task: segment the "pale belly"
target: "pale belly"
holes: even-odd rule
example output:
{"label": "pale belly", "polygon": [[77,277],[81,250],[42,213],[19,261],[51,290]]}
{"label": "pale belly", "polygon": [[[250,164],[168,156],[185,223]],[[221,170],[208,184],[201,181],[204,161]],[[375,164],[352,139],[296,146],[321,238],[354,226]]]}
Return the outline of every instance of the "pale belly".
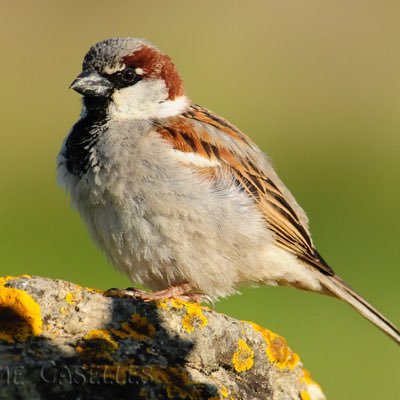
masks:
{"label": "pale belly", "polygon": [[[293,255],[276,247],[271,233],[252,199],[227,179],[222,180],[219,188],[207,179],[203,179],[177,162],[165,156],[167,149],[161,149],[159,144],[153,149],[146,149],[146,154],[136,153],[134,157],[126,157],[128,162],[121,164],[117,155],[114,163],[105,168],[94,168],[78,180],[59,168],[64,184],[70,193],[72,202],[79,211],[94,240],[114,266],[123,272],[135,283],[140,283],[153,290],[160,290],[176,284],[187,282],[214,298],[233,294],[239,286],[245,284],[291,284],[305,279],[308,271]],[[309,287],[317,285],[313,280]]]}

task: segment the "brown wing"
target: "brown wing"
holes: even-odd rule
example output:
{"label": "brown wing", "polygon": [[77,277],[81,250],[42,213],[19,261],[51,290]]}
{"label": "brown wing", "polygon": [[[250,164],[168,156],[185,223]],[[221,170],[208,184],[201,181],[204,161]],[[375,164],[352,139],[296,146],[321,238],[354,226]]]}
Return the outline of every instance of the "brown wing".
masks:
{"label": "brown wing", "polygon": [[272,181],[273,177],[266,176],[266,172],[259,160],[264,158],[261,152],[251,140],[230,123],[212,113],[208,110],[193,104],[186,113],[168,119],[168,123],[158,123],[157,129],[161,136],[172,144],[174,149],[186,153],[193,153],[211,161],[218,161],[221,167],[228,169],[237,183],[241,187],[253,198],[263,215],[269,227],[274,234],[278,245],[328,275],[334,275],[333,271],[322,258],[314,247],[306,225],[299,217],[281,189],[279,183]]}

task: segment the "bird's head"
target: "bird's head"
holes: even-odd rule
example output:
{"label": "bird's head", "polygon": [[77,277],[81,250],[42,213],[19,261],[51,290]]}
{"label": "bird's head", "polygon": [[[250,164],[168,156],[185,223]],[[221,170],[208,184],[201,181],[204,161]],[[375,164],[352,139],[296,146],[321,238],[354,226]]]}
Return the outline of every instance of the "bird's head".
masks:
{"label": "bird's head", "polygon": [[163,118],[182,113],[188,106],[188,100],[184,92],[183,83],[172,60],[153,45],[145,40],[133,38],[111,38],[96,44],[90,49],[84,58],[82,71],[72,83],[70,87],[84,96],[84,105],[86,109],[95,108],[100,104],[106,105],[108,115],[112,118],[127,118],[134,119]]}

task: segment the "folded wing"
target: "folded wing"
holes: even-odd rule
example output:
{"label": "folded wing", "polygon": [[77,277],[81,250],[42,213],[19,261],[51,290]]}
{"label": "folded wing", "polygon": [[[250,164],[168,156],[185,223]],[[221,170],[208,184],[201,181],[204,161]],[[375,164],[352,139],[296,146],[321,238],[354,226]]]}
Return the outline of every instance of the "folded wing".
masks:
{"label": "folded wing", "polygon": [[234,126],[225,120],[206,109],[196,105],[192,105],[188,112],[161,122],[157,123],[157,129],[161,136],[171,144],[176,154],[177,158],[213,178],[217,176],[216,169],[221,168],[228,172],[239,187],[249,194],[253,198],[280,247],[290,252],[327,275],[334,275],[333,271],[322,258],[314,247],[307,227],[307,218],[292,196],[281,182],[272,168],[267,162],[265,156],[251,140]]}

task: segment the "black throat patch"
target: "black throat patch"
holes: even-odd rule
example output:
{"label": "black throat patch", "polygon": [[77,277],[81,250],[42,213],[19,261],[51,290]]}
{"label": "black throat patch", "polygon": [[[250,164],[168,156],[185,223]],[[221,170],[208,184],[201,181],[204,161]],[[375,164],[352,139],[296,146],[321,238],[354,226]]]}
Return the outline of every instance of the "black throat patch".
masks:
{"label": "black throat patch", "polygon": [[96,144],[100,135],[106,130],[107,116],[106,112],[109,103],[109,99],[90,97],[84,97],[84,103],[87,113],[85,117],[80,119],[73,127],[71,132],[68,137],[65,146],[64,156],[66,160],[66,167],[69,172],[80,178],[85,173],[91,168],[95,166],[90,160],[91,153],[93,148]]}

